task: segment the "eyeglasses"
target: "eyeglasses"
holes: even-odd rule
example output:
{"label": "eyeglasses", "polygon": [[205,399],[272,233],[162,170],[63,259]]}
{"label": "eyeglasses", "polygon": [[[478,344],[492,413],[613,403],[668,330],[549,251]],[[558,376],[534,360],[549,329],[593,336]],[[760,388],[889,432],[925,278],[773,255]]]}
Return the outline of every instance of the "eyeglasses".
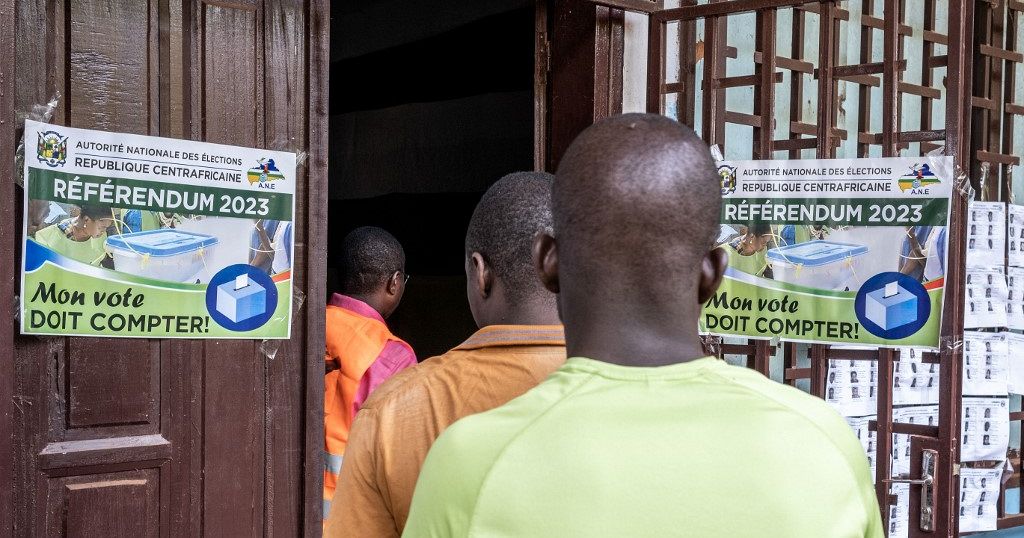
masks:
{"label": "eyeglasses", "polygon": [[403,271],[397,271],[400,273],[404,274],[404,278],[403,283],[405,285],[407,285],[411,276]]}

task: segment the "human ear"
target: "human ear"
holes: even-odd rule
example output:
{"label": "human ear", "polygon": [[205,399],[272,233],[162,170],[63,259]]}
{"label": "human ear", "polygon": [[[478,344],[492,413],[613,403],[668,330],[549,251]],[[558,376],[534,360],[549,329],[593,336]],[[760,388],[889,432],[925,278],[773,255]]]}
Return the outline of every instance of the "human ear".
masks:
{"label": "human ear", "polygon": [[728,254],[723,248],[715,248],[706,253],[701,263],[700,279],[698,283],[698,295],[699,303],[702,305],[708,301],[718,288],[728,264]]}
{"label": "human ear", "polygon": [[395,271],[391,276],[387,282],[387,286],[386,289],[388,294],[393,296],[398,294],[399,292],[402,276],[402,271]]}
{"label": "human ear", "polygon": [[556,294],[560,292],[560,286],[558,270],[557,243],[555,238],[548,234],[541,232],[536,235],[533,244],[533,259],[535,268],[542,283],[547,290]]}
{"label": "human ear", "polygon": [[493,283],[493,274],[489,266],[483,256],[478,252],[473,252],[470,258],[470,262],[473,268],[471,278],[475,285],[477,292],[483,300],[490,296],[491,290]]}

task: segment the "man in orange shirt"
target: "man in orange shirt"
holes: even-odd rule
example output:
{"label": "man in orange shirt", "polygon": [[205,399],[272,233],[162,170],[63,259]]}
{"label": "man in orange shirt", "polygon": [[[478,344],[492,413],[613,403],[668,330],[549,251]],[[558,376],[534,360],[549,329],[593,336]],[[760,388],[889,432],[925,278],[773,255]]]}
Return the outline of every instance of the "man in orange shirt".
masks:
{"label": "man in orange shirt", "polygon": [[521,172],[501,178],[483,196],[472,216],[466,239],[467,294],[474,318],[481,329],[453,350],[404,371],[380,387],[363,406],[355,422],[327,527],[327,537],[398,537],[404,528],[417,476],[431,444],[446,427],[462,417],[498,407],[535,386],[566,361],[564,337],[558,318],[555,296],[542,287],[531,261],[533,237],[539,232],[551,233],[550,195],[553,176],[545,173]]}
{"label": "man in orange shirt", "polygon": [[405,255],[401,245],[392,235],[380,228],[361,227],[347,235],[343,244],[343,294],[334,294],[329,302],[326,313],[325,439],[326,457],[324,474],[323,513],[326,519],[342,463],[353,419],[372,391],[394,374],[417,363],[411,347],[389,331],[385,321],[400,303],[406,285]]}

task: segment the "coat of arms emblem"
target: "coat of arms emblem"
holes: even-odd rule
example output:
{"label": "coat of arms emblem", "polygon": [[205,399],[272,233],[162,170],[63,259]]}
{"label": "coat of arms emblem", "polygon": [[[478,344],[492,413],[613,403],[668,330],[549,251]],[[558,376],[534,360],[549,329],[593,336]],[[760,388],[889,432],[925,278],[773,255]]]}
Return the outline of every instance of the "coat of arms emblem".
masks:
{"label": "coat of arms emblem", "polygon": [[720,178],[721,194],[725,196],[736,191],[736,186],[737,182],[736,177],[736,167],[729,166],[725,164],[718,165],[718,171]]}
{"label": "coat of arms emblem", "polygon": [[38,160],[52,167],[62,166],[66,163],[67,153],[67,137],[62,137],[57,131],[47,131],[38,134],[37,154]]}

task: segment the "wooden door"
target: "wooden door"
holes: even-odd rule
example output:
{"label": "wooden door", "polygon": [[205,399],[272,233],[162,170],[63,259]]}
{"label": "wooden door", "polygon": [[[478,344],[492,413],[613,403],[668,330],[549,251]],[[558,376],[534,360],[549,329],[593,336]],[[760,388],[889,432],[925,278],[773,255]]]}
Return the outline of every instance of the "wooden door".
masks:
{"label": "wooden door", "polygon": [[[326,233],[326,99],[329,9],[326,0],[0,0],[0,148],[6,157],[0,163],[0,259],[4,265],[0,296],[4,321],[0,336],[0,519],[0,536],[298,536],[319,534],[322,462],[322,370]],[[20,260],[22,191],[10,156],[22,126],[20,114],[60,93],[52,122],[77,127],[165,136],[307,153],[309,157],[299,166],[296,211],[296,295],[308,299],[295,307],[291,340],[273,342],[24,337],[17,334],[17,268]]]}
{"label": "wooden door", "polygon": [[535,90],[535,168],[554,172],[562,155],[580,132],[599,119],[622,112],[623,9],[584,0],[548,0],[537,2],[537,28]]}

